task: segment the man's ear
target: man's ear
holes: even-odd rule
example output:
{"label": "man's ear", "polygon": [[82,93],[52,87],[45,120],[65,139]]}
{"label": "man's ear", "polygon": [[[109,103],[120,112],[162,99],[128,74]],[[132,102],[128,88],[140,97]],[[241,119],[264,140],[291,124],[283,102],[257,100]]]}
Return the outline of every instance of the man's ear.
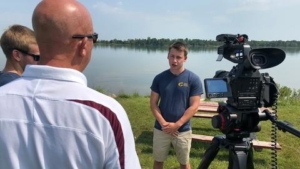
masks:
{"label": "man's ear", "polygon": [[80,44],[79,45],[78,50],[79,48],[78,52],[79,50],[79,55],[83,57],[87,55],[87,46],[88,38],[86,37],[82,39]]}
{"label": "man's ear", "polygon": [[22,56],[21,52],[17,51],[19,50],[13,49],[15,50],[12,50],[11,56],[12,54],[12,59],[13,59],[19,62],[21,61],[21,56],[22,58],[21,54]]}

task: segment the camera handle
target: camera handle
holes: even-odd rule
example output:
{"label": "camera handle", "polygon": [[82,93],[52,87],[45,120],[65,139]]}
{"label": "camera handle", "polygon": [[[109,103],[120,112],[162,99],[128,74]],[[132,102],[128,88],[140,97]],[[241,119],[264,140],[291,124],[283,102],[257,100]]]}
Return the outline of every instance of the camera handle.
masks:
{"label": "camera handle", "polygon": [[251,138],[246,138],[238,140],[232,140],[226,139],[226,135],[218,135],[213,138],[212,142],[205,152],[201,162],[198,167],[198,169],[207,169],[211,163],[214,159],[220,149],[220,147],[223,147],[229,150],[229,162],[228,169],[254,169],[253,160],[253,152]]}
{"label": "camera handle", "polygon": [[271,122],[275,123],[278,129],[284,131],[282,132],[286,132],[286,131],[298,137],[300,137],[300,131],[292,126],[291,123],[284,121],[280,121],[276,120],[273,114],[267,109],[265,109],[264,111],[263,109],[263,114],[264,112],[266,116],[266,120],[270,120]]}

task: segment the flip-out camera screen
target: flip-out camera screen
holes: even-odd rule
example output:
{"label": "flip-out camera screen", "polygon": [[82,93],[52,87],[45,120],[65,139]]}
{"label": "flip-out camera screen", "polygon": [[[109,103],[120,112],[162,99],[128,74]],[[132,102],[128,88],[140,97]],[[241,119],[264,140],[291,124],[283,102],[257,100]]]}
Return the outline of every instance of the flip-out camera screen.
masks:
{"label": "flip-out camera screen", "polygon": [[209,78],[211,79],[206,79],[204,80],[205,88],[206,97],[209,98],[221,98],[230,97],[232,96],[230,88],[226,81],[226,79],[218,78]]}

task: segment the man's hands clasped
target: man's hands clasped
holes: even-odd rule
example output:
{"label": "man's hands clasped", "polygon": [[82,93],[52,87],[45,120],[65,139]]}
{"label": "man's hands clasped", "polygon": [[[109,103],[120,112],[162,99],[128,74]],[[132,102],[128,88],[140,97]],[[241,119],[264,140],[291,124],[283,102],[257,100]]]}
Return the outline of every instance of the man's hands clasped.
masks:
{"label": "man's hands clasped", "polygon": [[173,136],[177,137],[179,133],[178,130],[180,127],[179,125],[173,122],[168,122],[164,124],[162,124],[162,131],[163,131],[167,134],[169,134]]}

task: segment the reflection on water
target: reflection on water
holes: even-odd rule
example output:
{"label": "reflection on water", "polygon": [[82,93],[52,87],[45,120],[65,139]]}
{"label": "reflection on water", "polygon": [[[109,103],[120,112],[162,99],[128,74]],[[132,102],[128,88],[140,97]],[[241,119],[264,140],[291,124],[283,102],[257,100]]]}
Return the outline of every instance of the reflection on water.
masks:
{"label": "reflection on water", "polygon": [[[94,48],[92,55],[93,55],[90,63],[84,72],[88,80],[88,85],[93,88],[100,87],[108,92],[117,94],[121,91],[128,93],[137,92],[142,95],[149,95],[152,81],[155,75],[169,68],[167,57],[167,49],[143,48],[112,47],[98,46]],[[216,62],[217,56],[217,47],[213,48],[204,48],[190,49],[187,60],[185,64],[186,68],[196,73],[201,78],[202,82],[206,78],[212,78],[217,70],[225,70],[229,71],[235,64],[225,59],[220,62]],[[291,88],[299,89],[300,79],[295,77],[299,71],[298,63],[300,63],[300,49],[291,48],[287,49],[282,48],[286,53],[286,58],[284,62],[277,66],[269,69],[261,70],[261,73],[267,72],[274,78],[275,82],[280,84],[282,86],[287,86]],[[5,63],[5,56],[0,52],[0,67],[3,68]]]}
{"label": "reflection on water", "polygon": [[[108,48],[116,50],[123,49],[128,49],[134,51],[143,51],[148,53],[160,51],[160,52],[164,52],[167,51],[167,47],[154,47],[148,46],[150,47],[131,46],[121,46],[117,45],[113,46],[107,45],[95,45],[94,47],[95,49],[102,48]],[[219,46],[214,46],[216,47],[189,47],[189,51],[198,52],[216,52],[218,47]],[[300,53],[300,48],[282,48],[278,47],[283,50],[287,53],[292,54],[296,54]],[[252,46],[253,49],[258,48],[264,48],[262,47],[258,47]]]}
{"label": "reflection on water", "polygon": [[[165,47],[154,47],[148,46],[150,47],[133,46],[121,46],[115,45],[117,46],[101,45],[95,45],[94,49],[95,48],[102,48],[104,47],[116,50],[123,49],[128,49],[134,51],[141,51],[149,53],[154,52],[167,52],[168,48],[167,46]],[[197,52],[201,51],[203,52],[207,51],[211,52],[212,51],[216,51],[217,49],[217,47],[189,47],[189,51]]]}

